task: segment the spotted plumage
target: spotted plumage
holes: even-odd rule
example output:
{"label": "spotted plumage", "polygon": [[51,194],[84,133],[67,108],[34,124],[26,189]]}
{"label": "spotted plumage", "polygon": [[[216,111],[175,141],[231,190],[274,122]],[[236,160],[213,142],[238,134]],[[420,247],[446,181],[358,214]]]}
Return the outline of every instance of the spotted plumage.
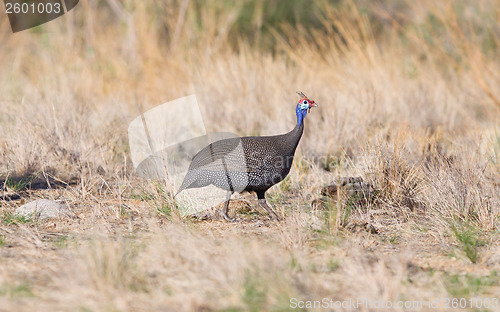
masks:
{"label": "spotted plumage", "polygon": [[230,198],[234,192],[251,191],[256,192],[261,206],[266,209],[272,218],[279,219],[273,209],[268,206],[265,200],[265,192],[272,186],[282,181],[288,174],[291,168],[295,151],[302,135],[304,127],[303,121],[311,107],[317,106],[314,101],[310,100],[302,93],[298,92],[301,97],[296,107],[297,123],[294,129],[285,134],[272,136],[257,136],[223,139],[210,144],[197,153],[193,158],[182,184],[177,194],[185,189],[202,187],[212,185],[227,191],[227,198],[224,208],[223,215],[226,220],[231,220],[227,215]]}

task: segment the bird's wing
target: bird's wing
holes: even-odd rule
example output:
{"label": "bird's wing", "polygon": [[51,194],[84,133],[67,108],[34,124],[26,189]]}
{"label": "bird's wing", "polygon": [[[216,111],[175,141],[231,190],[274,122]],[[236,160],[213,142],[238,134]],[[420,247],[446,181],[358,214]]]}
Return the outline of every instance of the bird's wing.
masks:
{"label": "bird's wing", "polygon": [[204,148],[194,156],[190,165],[189,170],[202,169],[206,170],[221,171],[248,172],[252,171],[248,167],[245,160],[245,155],[241,138],[231,138],[214,142]]}

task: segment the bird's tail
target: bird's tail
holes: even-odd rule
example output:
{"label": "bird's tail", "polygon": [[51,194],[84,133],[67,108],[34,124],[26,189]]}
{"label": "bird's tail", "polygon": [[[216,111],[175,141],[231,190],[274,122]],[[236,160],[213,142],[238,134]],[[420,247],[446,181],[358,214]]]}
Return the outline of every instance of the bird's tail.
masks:
{"label": "bird's tail", "polygon": [[181,192],[186,189],[190,187],[191,183],[191,181],[188,182],[188,176],[186,176],[183,181],[177,192],[175,193],[174,198]]}
{"label": "bird's tail", "polygon": [[182,184],[181,186],[178,191],[177,191],[173,197],[175,199],[176,196],[185,189],[185,186],[184,188]]}

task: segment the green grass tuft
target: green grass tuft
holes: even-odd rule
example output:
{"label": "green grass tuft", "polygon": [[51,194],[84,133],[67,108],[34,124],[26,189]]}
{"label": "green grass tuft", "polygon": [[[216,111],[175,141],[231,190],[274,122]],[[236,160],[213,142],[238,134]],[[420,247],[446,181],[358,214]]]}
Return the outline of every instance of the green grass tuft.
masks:
{"label": "green grass tuft", "polygon": [[33,221],[33,219],[30,215],[29,217],[20,215],[16,215],[15,213],[9,212],[4,212],[3,217],[2,219],[4,224],[9,225],[20,224],[24,224],[29,223]]}
{"label": "green grass tuft", "polygon": [[481,277],[474,276],[468,275],[460,275],[456,274],[450,275],[446,275],[444,279],[446,289],[452,296],[459,297],[465,297],[465,298],[476,295],[482,292],[485,288],[493,286],[498,285],[500,281],[499,277],[496,272],[492,272],[490,275]]}
{"label": "green grass tuft", "polygon": [[262,282],[259,278],[247,271],[243,287],[244,287],[244,291],[242,301],[246,305],[247,311],[253,312],[257,312],[262,311],[265,305],[266,301],[266,284]]}
{"label": "green grass tuft", "polygon": [[461,247],[461,248],[467,257],[472,263],[476,263],[479,257],[479,247],[486,244],[480,238],[480,232],[476,229],[470,224],[464,224],[462,223],[458,225],[453,224],[451,227],[451,230]]}

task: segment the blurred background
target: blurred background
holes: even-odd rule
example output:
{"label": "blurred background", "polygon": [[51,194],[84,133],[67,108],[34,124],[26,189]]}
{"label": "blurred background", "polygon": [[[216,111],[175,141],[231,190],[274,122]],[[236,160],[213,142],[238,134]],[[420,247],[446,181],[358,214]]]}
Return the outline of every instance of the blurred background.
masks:
{"label": "blurred background", "polygon": [[99,160],[104,169],[112,158],[128,157],[125,130],[129,122],[141,112],[167,101],[190,94],[196,94],[203,106],[208,131],[231,131],[243,135],[280,133],[291,129],[295,122],[293,108],[297,98],[295,91],[300,90],[320,104],[320,108],[310,115],[306,138],[300,146],[303,152],[323,155],[355,150],[377,135],[388,135],[396,126],[431,133],[463,133],[469,131],[492,131],[491,125],[496,124],[500,107],[499,72],[499,25],[500,11],[497,1],[391,1],[350,1],[346,0],[284,1],[247,0],[243,1],[146,1],[92,0],[79,3],[77,9],[54,21],[23,32],[12,34],[5,13],[1,20],[0,126],[3,136],[0,173],[38,170],[53,158],[60,164],[61,155],[52,155],[64,150],[68,158],[85,154],[112,153]]}

